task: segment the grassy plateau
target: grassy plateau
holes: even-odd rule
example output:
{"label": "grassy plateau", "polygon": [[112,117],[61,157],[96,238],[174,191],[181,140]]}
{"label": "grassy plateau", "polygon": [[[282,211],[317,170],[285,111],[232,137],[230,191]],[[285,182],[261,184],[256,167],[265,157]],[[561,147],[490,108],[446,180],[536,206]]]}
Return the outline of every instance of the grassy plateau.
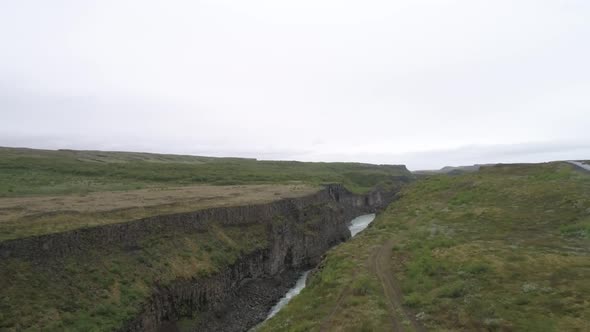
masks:
{"label": "grassy plateau", "polygon": [[365,192],[377,186],[386,187],[399,186],[400,182],[411,179],[412,175],[404,166],[349,163],[311,163],[280,161],[259,161],[252,159],[203,157],[124,152],[80,151],[63,150],[57,151],[9,148],[0,148],[0,241],[125,221],[157,215],[190,211],[211,207],[262,203],[283,198],[306,195],[318,190],[323,183],[343,183],[349,190],[359,193]]}
{"label": "grassy plateau", "polygon": [[411,177],[411,173],[403,166],[393,165],[376,165],[356,163],[318,163],[287,161],[259,161],[254,159],[205,157],[124,152],[81,151],[63,150],[56,151],[12,148],[0,148],[0,197],[8,197],[38,195],[82,194],[91,192],[129,190],[157,187],[172,187],[202,184],[224,185],[304,183],[314,185],[326,183],[342,183],[350,190],[356,192],[365,192],[377,185],[393,185],[399,177]]}

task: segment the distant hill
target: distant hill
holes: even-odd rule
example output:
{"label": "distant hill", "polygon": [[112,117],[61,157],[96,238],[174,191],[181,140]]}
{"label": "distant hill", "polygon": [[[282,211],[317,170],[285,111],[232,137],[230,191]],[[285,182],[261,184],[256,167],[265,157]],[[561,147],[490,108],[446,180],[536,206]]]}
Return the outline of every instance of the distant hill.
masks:
{"label": "distant hill", "polygon": [[334,163],[286,161],[260,161],[255,159],[237,158],[225,158],[133,152],[86,151],[66,150],[48,150],[0,147],[0,197],[98,192],[202,184],[222,185],[303,183],[313,185],[329,183],[341,183],[354,192],[365,192],[376,186],[396,186],[400,181],[405,182],[411,180],[413,176],[404,165],[378,165],[358,163]]}
{"label": "distant hill", "polygon": [[472,172],[476,172],[483,166],[492,166],[496,164],[474,164],[476,165],[464,166],[446,166],[438,170],[423,170],[413,171],[414,174],[422,175],[441,174],[459,174]]}

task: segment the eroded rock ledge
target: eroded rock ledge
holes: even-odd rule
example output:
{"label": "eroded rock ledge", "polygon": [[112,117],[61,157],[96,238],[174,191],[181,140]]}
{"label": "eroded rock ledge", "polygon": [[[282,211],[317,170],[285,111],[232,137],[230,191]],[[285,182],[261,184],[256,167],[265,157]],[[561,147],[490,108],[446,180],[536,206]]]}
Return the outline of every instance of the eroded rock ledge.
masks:
{"label": "eroded rock ledge", "polygon": [[294,271],[299,271],[317,264],[325,252],[333,246],[349,238],[348,222],[356,216],[365,213],[374,212],[383,208],[394,199],[395,193],[375,191],[366,195],[355,195],[338,185],[330,185],[314,196],[278,202],[280,209],[272,209],[271,220],[259,221],[268,223],[269,247],[241,257],[234,265],[228,267],[216,275],[202,279],[182,280],[165,287],[158,287],[151,300],[140,315],[120,331],[177,331],[176,320],[185,317],[197,316],[191,326],[193,331],[243,331],[254,326],[263,319],[270,308],[296,281]]}

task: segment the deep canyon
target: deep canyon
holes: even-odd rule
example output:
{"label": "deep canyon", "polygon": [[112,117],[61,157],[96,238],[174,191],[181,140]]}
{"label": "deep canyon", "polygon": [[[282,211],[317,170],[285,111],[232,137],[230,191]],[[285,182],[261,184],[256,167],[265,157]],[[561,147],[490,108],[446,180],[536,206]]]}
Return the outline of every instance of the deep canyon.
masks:
{"label": "deep canyon", "polygon": [[[110,318],[118,331],[245,331],[255,326],[266,318],[272,306],[294,285],[301,273],[317,265],[327,250],[351,237],[348,223],[355,217],[384,209],[396,196],[396,190],[373,190],[365,194],[354,194],[340,184],[326,185],[316,193],[300,197],[280,199],[269,203],[203,209],[192,212],[156,216],[132,221],[5,241],[0,243],[0,256],[7,268],[24,267],[40,280],[66,280],[62,290],[56,289],[56,293],[64,293],[75,287],[79,289],[90,282],[102,282],[96,274],[102,263],[109,272],[106,278],[111,294],[97,293],[101,296],[117,296],[119,282],[130,286],[141,277],[149,289],[142,293],[149,296],[135,295],[137,305],[125,308],[129,313],[121,319]],[[256,229],[256,244],[249,244],[247,239],[224,260],[220,260],[208,273],[194,273],[189,269],[180,276],[160,280],[157,273],[152,281],[141,275],[129,276],[133,270],[162,265],[167,266],[182,256],[193,255],[180,249],[202,245],[198,239],[208,239],[212,233],[223,239],[228,234],[250,234]],[[214,258],[218,251],[229,250],[214,248],[209,254]],[[43,286],[44,281],[38,281],[30,290]],[[232,239],[227,239],[228,244],[235,246]],[[169,251],[158,251],[163,247]],[[110,316],[118,317],[116,312]]]}

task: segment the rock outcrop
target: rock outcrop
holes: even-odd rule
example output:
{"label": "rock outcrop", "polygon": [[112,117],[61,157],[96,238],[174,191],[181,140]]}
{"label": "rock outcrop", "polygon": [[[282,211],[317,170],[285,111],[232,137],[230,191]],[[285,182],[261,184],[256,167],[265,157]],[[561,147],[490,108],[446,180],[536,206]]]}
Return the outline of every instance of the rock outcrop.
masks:
{"label": "rock outcrop", "polygon": [[308,199],[290,201],[291,208],[275,215],[273,221],[268,224],[270,244],[267,248],[242,257],[236,264],[228,267],[217,275],[203,279],[183,280],[166,287],[159,287],[141,315],[120,331],[176,331],[175,321],[182,317],[190,317],[198,312],[199,319],[195,320],[192,327],[194,331],[245,331],[262,321],[270,308],[296,280],[287,271],[302,270],[318,264],[326,251],[333,246],[350,238],[348,222],[360,214],[379,211],[394,199],[395,193],[375,191],[365,195],[354,195],[339,185],[331,185],[318,194]]}

